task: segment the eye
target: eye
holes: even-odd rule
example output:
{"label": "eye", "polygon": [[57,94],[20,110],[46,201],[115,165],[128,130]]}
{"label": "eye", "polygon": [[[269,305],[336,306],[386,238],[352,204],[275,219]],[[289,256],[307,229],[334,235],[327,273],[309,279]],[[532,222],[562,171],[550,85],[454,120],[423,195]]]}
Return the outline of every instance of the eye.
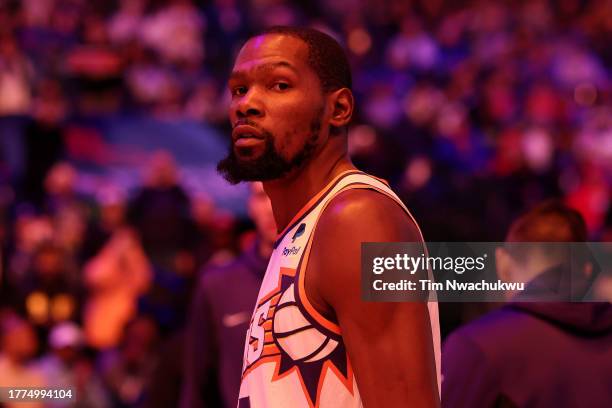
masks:
{"label": "eye", "polygon": [[231,92],[232,96],[242,96],[246,94],[247,90],[248,89],[244,86],[236,86],[231,89]]}
{"label": "eye", "polygon": [[289,89],[290,87],[291,86],[287,83],[285,82],[275,82],[273,85],[272,89],[276,90],[277,91],[285,91]]}

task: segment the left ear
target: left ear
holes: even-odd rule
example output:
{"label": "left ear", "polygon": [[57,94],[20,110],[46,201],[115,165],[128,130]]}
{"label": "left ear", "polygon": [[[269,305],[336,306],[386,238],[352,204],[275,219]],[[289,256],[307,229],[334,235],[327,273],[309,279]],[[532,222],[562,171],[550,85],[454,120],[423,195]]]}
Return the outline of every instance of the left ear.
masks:
{"label": "left ear", "polygon": [[499,247],[495,249],[496,271],[499,279],[504,282],[512,282],[513,278],[511,270],[511,266],[512,260],[511,255],[503,247]]}
{"label": "left ear", "polygon": [[354,98],[350,89],[346,88],[342,88],[332,92],[328,96],[328,102],[331,107],[331,113],[329,122],[331,126],[339,128],[346,126],[349,122],[353,113],[354,107]]}

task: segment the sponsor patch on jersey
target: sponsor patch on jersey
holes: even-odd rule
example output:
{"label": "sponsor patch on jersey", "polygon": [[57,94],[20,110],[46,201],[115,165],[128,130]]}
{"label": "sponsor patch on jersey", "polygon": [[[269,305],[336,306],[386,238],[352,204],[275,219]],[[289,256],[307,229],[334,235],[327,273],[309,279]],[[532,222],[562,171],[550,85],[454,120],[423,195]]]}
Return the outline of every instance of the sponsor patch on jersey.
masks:
{"label": "sponsor patch on jersey", "polygon": [[282,254],[284,256],[290,256],[297,255],[299,252],[301,248],[302,247],[297,247],[293,246],[290,248],[284,247]]}

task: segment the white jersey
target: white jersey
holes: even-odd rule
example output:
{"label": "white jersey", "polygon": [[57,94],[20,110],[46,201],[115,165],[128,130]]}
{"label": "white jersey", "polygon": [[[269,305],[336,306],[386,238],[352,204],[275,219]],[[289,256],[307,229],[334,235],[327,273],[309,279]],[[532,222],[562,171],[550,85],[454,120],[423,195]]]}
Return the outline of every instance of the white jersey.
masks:
{"label": "white jersey", "polygon": [[[304,284],[309,255],[318,219],[332,199],[340,192],[357,188],[374,189],[396,201],[412,219],[408,210],[385,182],[364,173],[354,170],[340,174],[302,208],[280,235],[270,259],[261,287],[246,339],[244,355],[243,370],[238,407],[268,408],[360,407],[362,403],[338,323],[323,317],[311,304],[306,294]],[[440,385],[440,337],[437,302],[428,302],[429,310],[439,389]]]}

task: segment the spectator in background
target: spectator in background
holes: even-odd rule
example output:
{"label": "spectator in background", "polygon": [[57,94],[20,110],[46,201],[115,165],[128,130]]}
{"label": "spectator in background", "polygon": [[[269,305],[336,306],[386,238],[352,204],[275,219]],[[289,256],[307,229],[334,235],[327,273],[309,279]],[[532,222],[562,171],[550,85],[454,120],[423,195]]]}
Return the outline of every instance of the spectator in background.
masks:
{"label": "spectator in background", "polygon": [[20,288],[19,298],[23,302],[19,305],[27,315],[30,321],[36,324],[43,332],[56,323],[78,318],[80,314],[80,306],[82,299],[81,286],[74,263],[70,259],[65,250],[55,242],[48,241],[40,244],[34,252],[31,265]]}
{"label": "spectator in background", "polygon": [[[38,342],[32,326],[28,322],[9,312],[10,313],[0,314],[0,387],[43,387],[47,385],[44,380],[42,373],[31,364],[31,359],[35,356],[38,346]],[[12,403],[6,402],[3,406],[7,408],[36,408],[43,407],[42,403],[35,402],[29,403]]]}
{"label": "spectator in background", "polygon": [[112,237],[99,253],[84,266],[84,283],[89,291],[83,314],[84,327],[87,343],[94,348],[103,349],[116,346],[120,340],[125,324],[136,316],[138,297],[147,290],[150,284],[152,272],[150,264],[136,235],[128,229],[121,229],[114,233]]}
{"label": "spectator in background", "polygon": [[[549,302],[521,302],[522,293],[505,306],[453,332],[445,341],[442,356],[442,403],[444,407],[569,407],[586,406],[596,408],[609,406],[612,381],[612,305],[608,303],[565,303],[557,301],[554,292],[539,292],[541,300],[544,295]],[[535,245],[518,247],[522,250],[520,257],[511,249],[499,248],[496,254],[498,274],[502,280],[517,282],[530,282],[525,291],[546,288],[540,285],[553,277],[558,282],[563,274],[572,273],[573,295],[584,295],[589,275],[593,273],[592,265],[584,261],[577,266],[569,264],[563,253]],[[587,236],[585,223],[579,213],[555,202],[547,202],[536,207],[512,223],[506,242],[584,242]]]}
{"label": "spectator in background", "polygon": [[204,56],[204,50],[202,40],[205,24],[204,18],[190,0],[171,0],[165,6],[143,20],[141,27],[141,39],[144,44],[156,50],[165,62],[178,63],[186,61],[201,62]]}
{"label": "spectator in background", "polygon": [[44,181],[45,193],[45,197],[43,210],[50,215],[54,215],[62,211],[74,212],[83,217],[87,217],[87,207],[84,199],[77,191],[76,184],[79,175],[75,167],[67,162],[58,162],[49,169]]}
{"label": "spectator in background", "polygon": [[147,4],[147,0],[126,0],[118,3],[118,8],[109,20],[108,27],[108,34],[111,41],[116,44],[124,44],[134,40],[139,34],[144,13]]}
{"label": "spectator in background", "polygon": [[96,198],[98,209],[97,217],[93,218],[90,222],[85,233],[81,254],[81,260],[87,260],[96,255],[114,234],[116,232],[126,226],[126,221],[127,199],[125,193],[116,186],[110,185],[99,190]]}
{"label": "spectator in background", "polygon": [[34,254],[36,250],[42,243],[53,239],[53,228],[51,218],[47,216],[38,216],[33,214],[29,211],[22,211],[18,213],[14,223],[14,241],[9,262],[6,281],[2,283],[8,286],[15,298],[18,294],[22,294],[28,278],[28,272],[32,266]]}
{"label": "spectator in background", "polygon": [[0,116],[9,115],[24,115],[29,112],[31,101],[31,84],[34,77],[34,73],[33,68],[28,59],[21,51],[16,38],[9,32],[0,34]]}
{"label": "spectator in background", "polygon": [[146,292],[139,298],[139,309],[154,316],[165,335],[175,331],[182,327],[189,302],[196,261],[193,249],[195,245],[194,238],[195,226],[191,218],[191,202],[183,187],[179,184],[178,169],[173,157],[168,152],[160,151],[154,154],[150,163],[148,178],[144,187],[139,191],[129,207],[128,218],[141,238],[144,250],[151,262],[152,269],[151,284]]}
{"label": "spectator in background", "polygon": [[223,107],[227,105],[229,101],[226,94],[219,95],[216,83],[210,79],[205,79],[196,84],[193,89],[186,102],[184,112],[185,116],[197,121],[203,121],[210,124],[219,125],[226,120],[227,113]]}
{"label": "spectator in background", "polygon": [[40,209],[43,204],[44,191],[43,180],[54,164],[64,157],[63,121],[67,113],[67,103],[64,96],[61,83],[54,79],[45,79],[38,87],[38,91],[33,104],[32,119],[26,128],[24,134],[24,163],[25,171],[23,184],[24,188],[24,198]]}
{"label": "spectator in background", "polygon": [[27,122],[27,116],[30,112],[32,95],[31,94],[32,83],[35,78],[35,72],[28,56],[23,53],[17,38],[11,28],[10,17],[6,23],[2,24],[2,14],[0,13],[0,68],[0,153],[3,157],[7,169],[12,177],[18,180],[22,175],[24,170],[22,136],[24,127]]}
{"label": "spectator in background", "polygon": [[152,263],[167,269],[172,269],[177,255],[180,251],[190,247],[189,240],[193,227],[190,217],[190,200],[186,193],[179,183],[177,166],[173,158],[168,152],[160,151],[155,153],[149,164],[147,179],[144,186],[136,194],[134,200],[129,204],[128,219],[140,236],[145,251]]}
{"label": "spectator in background", "polygon": [[85,115],[106,114],[113,113],[120,107],[123,63],[122,56],[111,46],[104,17],[93,13],[84,13],[82,20],[81,44],[73,45],[68,51],[65,62],[72,80],[78,85],[79,95],[79,101],[78,110]]}
{"label": "spectator in background", "polygon": [[83,195],[78,192],[76,186],[79,175],[75,167],[66,162],[57,162],[49,171],[45,179],[45,195],[43,210],[52,217],[54,230],[53,240],[64,249],[71,260],[80,265],[82,245],[87,224],[90,217],[91,207]]}
{"label": "spectator in background", "polygon": [[222,265],[229,262],[234,259],[239,251],[238,239],[238,220],[235,214],[225,209],[217,209],[211,227],[211,239],[209,242],[212,254],[209,260],[209,264]]}
{"label": "spectator in background", "polygon": [[73,389],[75,400],[60,400],[48,402],[46,406],[50,408],[64,408],[78,406],[82,406],[94,408],[101,408],[110,407],[110,402],[102,383],[93,369],[92,364],[83,353],[84,338],[81,330],[75,323],[65,322],[57,325],[51,330],[48,342],[51,350],[40,359],[37,365],[45,377],[46,384],[50,387],[66,389]]}
{"label": "spectator in background", "polygon": [[139,407],[147,393],[147,385],[157,362],[159,336],[158,327],[153,319],[143,316],[137,316],[125,326],[121,342],[117,347],[103,353],[100,358],[101,372],[106,385],[112,396],[113,406],[118,408]]}
{"label": "spectator in background", "polygon": [[130,65],[127,70],[125,75],[126,89],[129,90],[129,95],[135,104],[152,109],[165,104],[178,103],[177,98],[180,91],[179,86],[179,81],[169,67],[159,64],[158,57],[152,49],[143,46],[141,43],[133,42],[128,45],[128,54],[130,58]]}
{"label": "spectator in background", "polygon": [[249,248],[231,263],[203,270],[194,295],[185,345],[184,364],[184,377],[181,401],[181,408],[220,407],[233,407],[238,397],[245,335],[250,317],[277,233],[270,202],[261,183],[252,183],[248,205],[249,215],[255,224],[257,231],[256,239]]}
{"label": "spectator in background", "polygon": [[209,195],[200,193],[193,196],[191,200],[191,217],[195,225],[194,250],[194,254],[196,258],[196,267],[198,270],[209,260],[213,253],[212,243],[214,236],[213,225],[216,219],[216,215],[217,211],[214,200]]}

